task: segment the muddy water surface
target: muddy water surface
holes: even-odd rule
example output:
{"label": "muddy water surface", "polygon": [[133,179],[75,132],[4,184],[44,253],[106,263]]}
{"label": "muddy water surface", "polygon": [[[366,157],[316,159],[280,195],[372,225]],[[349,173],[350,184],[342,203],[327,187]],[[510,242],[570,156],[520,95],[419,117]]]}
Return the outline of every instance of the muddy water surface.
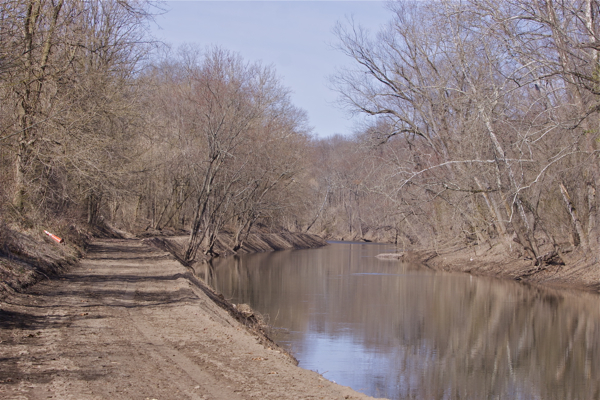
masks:
{"label": "muddy water surface", "polygon": [[233,303],[246,303],[264,315],[276,329],[275,340],[295,354],[302,367],[320,372],[328,379],[375,397],[433,399],[600,399],[600,297],[589,293],[570,293],[529,287],[518,283],[450,274],[429,272],[426,268],[395,261],[385,261],[375,258],[376,254],[396,251],[390,245],[333,243],[322,249],[286,251],[225,258],[196,272]]}

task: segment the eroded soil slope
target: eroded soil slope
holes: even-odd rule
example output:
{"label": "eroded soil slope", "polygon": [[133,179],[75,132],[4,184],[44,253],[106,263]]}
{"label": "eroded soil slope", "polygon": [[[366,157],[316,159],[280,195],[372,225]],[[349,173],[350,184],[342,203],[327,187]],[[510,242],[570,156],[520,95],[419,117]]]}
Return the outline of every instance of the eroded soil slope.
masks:
{"label": "eroded soil slope", "polygon": [[25,293],[9,297],[0,303],[0,398],[15,399],[232,399],[362,399],[368,397],[328,381],[316,373],[296,367],[291,358],[249,331],[210,299],[199,282],[167,253],[145,245],[139,240],[112,240],[96,240],[86,259],[68,273],[56,278],[38,283]]}

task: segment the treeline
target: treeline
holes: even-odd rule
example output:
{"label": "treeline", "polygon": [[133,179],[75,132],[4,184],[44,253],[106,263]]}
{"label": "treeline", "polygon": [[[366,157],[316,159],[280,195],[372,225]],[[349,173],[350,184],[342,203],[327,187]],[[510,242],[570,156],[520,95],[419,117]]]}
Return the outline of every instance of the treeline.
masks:
{"label": "treeline", "polygon": [[242,60],[239,55],[217,48],[202,51],[190,46],[172,52],[154,42],[148,34],[153,12],[159,11],[149,3],[141,1],[109,1],[17,0],[0,4],[0,56],[1,190],[2,222],[27,229],[51,225],[60,231],[72,223],[86,223],[92,226],[109,224],[136,231],[170,228],[185,229],[192,231],[186,258],[193,259],[201,245],[206,253],[212,253],[218,231],[233,229],[238,249],[255,222],[276,224],[286,209],[295,177],[305,164],[308,136],[305,113],[291,104],[288,89],[283,87],[272,68]]}
{"label": "treeline", "polygon": [[214,255],[218,232],[227,231],[235,236],[234,250],[239,249],[250,231],[256,227],[317,233],[330,238],[384,240],[408,246],[433,246],[453,242],[500,245],[543,264],[571,249],[591,250],[598,245],[597,199],[599,82],[598,2],[590,0],[567,2],[500,0],[390,2],[390,23],[372,35],[350,21],[336,26],[340,49],[356,62],[331,80],[345,106],[366,119],[353,135],[319,139],[312,137],[305,113],[294,106],[273,69],[220,48],[198,49],[190,45],[171,51],[153,41],[148,32],[154,10],[150,3],[134,1],[14,0],[0,3],[0,191],[1,223],[29,230],[48,223],[59,230],[72,224],[110,225],[132,231],[186,230],[190,236],[185,258],[194,259],[199,251]]}
{"label": "treeline", "polygon": [[277,223],[288,205],[294,189],[294,179],[303,168],[308,139],[305,113],[291,104],[288,90],[281,85],[272,69],[257,63],[247,63],[237,55],[217,48],[211,49],[200,55],[193,49],[184,49],[180,53],[149,67],[142,78],[148,91],[145,96],[149,126],[142,144],[146,152],[141,158],[149,171],[138,181],[135,205],[134,216],[141,211],[154,229],[177,227],[191,230],[190,241],[185,258],[189,260],[194,259],[198,249],[201,245],[206,253],[212,255],[219,231],[230,228],[234,234],[234,251],[238,249],[256,222]]}
{"label": "treeline", "polygon": [[35,221],[52,219],[74,213],[79,204],[86,203],[92,210],[95,206],[94,199],[102,193],[121,188],[121,178],[131,160],[128,148],[140,123],[140,116],[136,109],[139,98],[136,76],[141,61],[149,51],[145,40],[145,22],[149,16],[147,8],[142,4],[111,1],[8,1],[0,3],[0,151],[1,169],[0,196],[4,218],[26,226]]}
{"label": "treeline", "polygon": [[[356,61],[354,69],[347,69],[333,79],[344,103],[354,112],[370,116],[370,122],[362,134],[371,140],[387,144],[374,147],[361,169],[364,179],[352,177],[366,197],[377,196],[394,206],[390,226],[400,224],[402,231],[411,232],[421,242],[433,244],[441,239],[455,238],[472,243],[487,244],[504,243],[507,251],[516,250],[538,263],[556,261],[560,254],[574,248],[592,252],[598,245],[598,156],[600,92],[598,1],[580,0],[565,2],[500,0],[393,2],[389,6],[394,19],[373,36],[351,22],[336,27],[341,50]],[[360,199],[349,185],[347,195]]]}

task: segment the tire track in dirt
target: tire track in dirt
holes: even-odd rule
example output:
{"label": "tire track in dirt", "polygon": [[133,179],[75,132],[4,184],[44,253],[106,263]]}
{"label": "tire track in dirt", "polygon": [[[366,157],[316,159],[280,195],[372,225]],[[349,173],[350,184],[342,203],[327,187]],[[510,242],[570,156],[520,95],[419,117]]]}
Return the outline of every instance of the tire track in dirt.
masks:
{"label": "tire track in dirt", "polygon": [[[173,363],[198,384],[194,387],[202,393],[206,393],[215,399],[226,395],[226,399],[237,400],[243,399],[231,390],[224,393],[218,381],[214,379],[211,375],[202,370],[199,366],[177,349],[167,344],[160,336],[155,326],[151,326],[144,318],[128,309],[128,315],[137,331],[146,338],[152,346],[151,350],[155,353],[149,355],[159,364],[164,365]],[[127,292],[126,298],[135,302],[135,290],[128,284],[126,288]],[[208,396],[201,397],[194,393],[190,393],[192,399],[202,399]]]}

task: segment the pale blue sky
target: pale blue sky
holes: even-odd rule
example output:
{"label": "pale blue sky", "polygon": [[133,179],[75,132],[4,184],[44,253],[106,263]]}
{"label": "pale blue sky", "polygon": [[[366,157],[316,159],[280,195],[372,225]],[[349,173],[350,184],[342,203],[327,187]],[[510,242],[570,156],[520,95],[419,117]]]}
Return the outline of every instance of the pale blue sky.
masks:
{"label": "pale blue sky", "polygon": [[159,26],[154,33],[161,40],[176,45],[183,43],[196,43],[201,46],[216,45],[226,49],[238,52],[248,61],[261,61],[265,64],[274,66],[283,83],[291,89],[294,104],[308,112],[309,122],[317,136],[326,137],[337,133],[346,134],[351,132],[356,120],[349,120],[349,115],[334,105],[337,95],[327,88],[327,77],[335,73],[337,67],[350,64],[351,60],[331,48],[337,42],[332,30],[337,21],[343,21],[351,15],[355,21],[374,33],[391,18],[390,12],[385,9],[385,2],[377,1],[167,1],[165,5],[168,11],[155,19]]}

